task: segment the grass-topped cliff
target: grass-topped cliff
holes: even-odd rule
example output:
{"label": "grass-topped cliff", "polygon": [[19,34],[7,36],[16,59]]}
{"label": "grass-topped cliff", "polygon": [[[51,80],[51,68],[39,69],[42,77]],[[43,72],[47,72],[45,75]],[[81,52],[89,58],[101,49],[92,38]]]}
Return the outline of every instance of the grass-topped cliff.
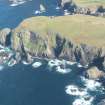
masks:
{"label": "grass-topped cliff", "polygon": [[85,7],[95,7],[101,5],[105,6],[105,0],[73,0],[77,5]]}
{"label": "grass-topped cliff", "polygon": [[17,28],[13,30],[12,35],[12,48],[16,50],[18,49],[18,51],[26,55],[27,54],[38,57],[51,58],[65,59],[68,60],[79,62],[84,65],[91,64],[97,65],[97,66],[101,67],[105,67],[104,62],[105,64],[105,18],[100,17],[96,17],[84,15],[72,15],[70,16],[50,17],[46,17],[42,16],[38,17],[34,17],[24,20]]}
{"label": "grass-topped cliff", "polygon": [[70,40],[72,40],[77,43],[84,43],[86,44],[95,46],[100,47],[105,47],[105,18],[82,15],[73,15],[71,16],[67,16],[53,17],[53,18],[41,16],[42,17],[33,17],[25,20],[20,24],[16,30],[19,31],[19,30],[24,28],[32,31],[35,32],[39,33],[41,36],[42,37],[46,37],[47,34],[50,33],[48,34],[60,33],[61,35],[62,36]]}

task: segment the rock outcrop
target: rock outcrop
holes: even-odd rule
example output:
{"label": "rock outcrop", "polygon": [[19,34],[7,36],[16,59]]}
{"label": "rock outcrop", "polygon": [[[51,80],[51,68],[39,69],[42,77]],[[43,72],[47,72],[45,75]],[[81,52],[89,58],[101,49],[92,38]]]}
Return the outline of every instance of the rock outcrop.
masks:
{"label": "rock outcrop", "polygon": [[36,57],[49,58],[55,58],[68,60],[78,62],[84,66],[88,65],[93,66],[93,65],[99,67],[97,68],[104,69],[105,67],[104,63],[105,61],[105,55],[103,54],[103,50],[100,48],[98,48],[93,46],[89,46],[85,44],[76,45],[76,44],[69,40],[61,36],[60,34],[56,33],[52,35],[51,36],[49,32],[47,36],[45,36],[41,35],[36,32],[37,33],[28,30],[26,29],[21,29],[21,31],[16,32],[14,29],[14,32],[12,34],[12,49],[16,51],[17,52],[19,52],[22,57],[27,59],[29,55]]}
{"label": "rock outcrop", "polygon": [[62,2],[60,4],[61,8],[64,8],[62,9],[67,10],[72,13],[76,11],[75,10],[77,7],[75,3],[74,4],[73,0],[59,0]]}
{"label": "rock outcrop", "polygon": [[[12,30],[7,28],[0,31],[0,43],[5,46],[10,46],[16,53],[15,57],[13,58],[17,59],[18,63],[21,59],[31,62],[32,58],[31,60],[32,57],[51,58],[63,59],[67,60],[80,63],[81,64],[84,66],[88,66],[87,65],[91,66],[95,66],[99,69],[104,71],[105,69],[105,49],[99,46],[97,47],[90,45],[85,44],[77,43],[72,42],[70,36],[69,35],[67,36],[62,35],[59,33],[52,31],[54,30],[48,30],[45,25],[45,27],[44,29],[47,29],[47,31],[45,30],[42,34],[41,32],[34,29],[31,25],[31,23],[29,24],[30,23],[25,24],[25,22],[23,26],[21,25],[15,29]],[[100,77],[98,74],[96,77],[93,74],[93,78]],[[28,27],[24,25],[30,25],[30,27],[26,28]],[[39,28],[37,29],[40,29],[40,26],[38,26]],[[98,72],[96,69],[94,71]],[[97,44],[97,39],[96,42]],[[42,24],[44,25],[46,24]],[[94,38],[93,36],[92,38]],[[99,36],[98,38],[100,38]],[[90,43],[89,41],[88,43]],[[91,75],[90,77],[92,77]],[[43,34],[44,33],[46,34]]]}
{"label": "rock outcrop", "polygon": [[25,59],[29,58],[28,56],[30,55],[36,57],[40,57],[44,58],[42,57],[46,58],[44,57],[48,58],[47,57],[49,58],[53,56],[53,54],[50,48],[48,43],[49,43],[48,41],[43,38],[37,33],[35,33],[24,29],[22,30],[21,31],[17,33],[13,33],[12,36],[13,36],[12,39],[12,50],[13,48],[16,52],[20,52],[20,54],[22,58],[27,58]]}
{"label": "rock outcrop", "polygon": [[86,76],[90,79],[98,79],[102,77],[105,77],[105,73],[102,71],[100,71],[97,67],[93,67],[89,69],[88,69],[86,73]]}
{"label": "rock outcrop", "polygon": [[9,46],[11,44],[10,41],[11,33],[11,29],[7,28],[3,28],[5,29],[0,30],[0,43],[4,46]]}
{"label": "rock outcrop", "polygon": [[[88,77],[94,79],[99,78],[104,76],[104,75],[103,71],[99,71],[102,70],[105,70],[105,52],[102,48],[98,48],[93,46],[85,45],[87,44],[82,44],[78,45],[74,43],[70,40],[64,37],[58,33],[54,33],[48,32],[48,34],[46,35],[42,35],[36,32],[31,31],[27,29],[24,28],[20,30],[16,29],[15,29],[11,31],[11,29],[4,29],[2,30],[0,35],[1,37],[0,41],[2,45],[6,46],[10,45],[10,44],[7,44],[7,41],[9,41],[9,43],[11,43],[11,48],[16,52],[15,58],[17,61],[18,62],[22,59],[26,60],[26,61],[30,62],[32,61],[32,57],[50,58],[64,59],[67,60],[80,63],[81,64],[84,66],[88,65],[91,66],[95,66],[97,67],[93,68],[89,69],[87,72]],[[9,40],[8,40],[8,36],[9,36]],[[98,70],[98,69],[99,68],[101,70]]]}
{"label": "rock outcrop", "polygon": [[60,7],[64,10],[66,10],[72,14],[82,14],[86,15],[99,16],[104,17],[105,15],[105,9],[102,5],[98,6],[94,9],[89,7],[83,7],[77,6],[79,5],[75,3],[74,0],[58,0],[58,3]]}

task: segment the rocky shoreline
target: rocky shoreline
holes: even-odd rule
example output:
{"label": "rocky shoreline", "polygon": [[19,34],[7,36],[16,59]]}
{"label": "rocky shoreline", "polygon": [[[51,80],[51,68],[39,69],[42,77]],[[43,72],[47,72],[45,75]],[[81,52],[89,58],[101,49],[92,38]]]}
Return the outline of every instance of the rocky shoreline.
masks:
{"label": "rocky shoreline", "polygon": [[[76,62],[80,63],[84,67],[88,65],[88,66],[90,69],[87,73],[88,75],[88,77],[96,79],[97,78],[104,77],[105,75],[103,75],[105,71],[105,50],[101,49],[103,48],[98,48],[93,46],[85,45],[87,44],[82,44],[78,45],[69,40],[65,38],[60,36],[58,33],[54,34],[53,39],[52,36],[48,34],[47,37],[43,37],[37,33],[35,33],[31,31],[25,29],[21,29],[21,31],[17,32],[14,30],[7,28],[0,30],[0,38],[1,36],[0,42],[4,47],[8,47],[14,51],[15,53],[14,57],[18,63],[19,62],[22,60],[24,60],[28,62],[32,62],[32,58],[35,57],[53,59],[62,59],[74,62]],[[92,69],[90,68],[94,66],[98,68],[94,68]],[[1,56],[1,52],[0,54]],[[102,71],[99,71],[100,70]]]}
{"label": "rocky shoreline", "polygon": [[58,0],[58,5],[62,10],[63,8],[64,12],[67,12],[72,15],[75,14],[81,14],[85,15],[98,16],[105,17],[105,8],[101,5],[100,5],[93,9],[94,8],[86,7],[81,7],[76,4],[73,0]]}

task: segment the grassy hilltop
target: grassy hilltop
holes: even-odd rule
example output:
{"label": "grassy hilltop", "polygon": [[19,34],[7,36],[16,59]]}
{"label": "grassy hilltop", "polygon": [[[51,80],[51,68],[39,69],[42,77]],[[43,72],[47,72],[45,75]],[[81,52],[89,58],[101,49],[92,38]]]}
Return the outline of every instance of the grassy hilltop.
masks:
{"label": "grassy hilltop", "polygon": [[18,31],[23,28],[30,30],[34,32],[37,32],[42,35],[43,38],[47,36],[46,35],[48,34],[49,31],[52,35],[52,33],[59,33],[63,36],[61,37],[67,37],[65,38],[70,39],[79,44],[82,43],[88,44],[89,45],[93,45],[99,47],[105,47],[105,18],[100,17],[96,17],[83,15],[74,15],[70,16],[65,16],[55,17],[53,18],[41,16],[39,17],[34,17],[24,20],[16,29],[16,31]]}
{"label": "grassy hilltop", "polygon": [[95,7],[101,5],[105,6],[105,0],[74,0],[74,1],[77,5],[87,7],[87,6],[90,7]]}

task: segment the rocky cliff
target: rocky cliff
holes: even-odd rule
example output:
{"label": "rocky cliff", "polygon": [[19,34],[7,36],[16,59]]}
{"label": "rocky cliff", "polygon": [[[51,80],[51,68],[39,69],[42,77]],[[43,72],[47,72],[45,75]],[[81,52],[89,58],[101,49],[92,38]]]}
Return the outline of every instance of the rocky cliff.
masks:
{"label": "rocky cliff", "polygon": [[60,7],[64,10],[66,10],[71,14],[80,14],[89,15],[96,16],[100,16],[104,17],[105,15],[105,7],[102,5],[98,5],[95,7],[88,6],[84,7],[85,6],[79,6],[77,2],[74,0],[58,0],[58,3]]}
{"label": "rocky cliff", "polygon": [[[105,37],[105,33],[104,28],[105,24],[104,23],[105,19],[103,18],[98,18],[90,16],[79,15],[75,15],[73,16],[53,17],[35,17],[28,19],[27,19],[20,24],[17,28],[13,29],[5,28],[1,30],[0,31],[0,42],[3,46],[11,48],[15,53],[14,59],[15,58],[17,62],[18,62],[24,59],[28,62],[31,62],[33,57],[38,57],[42,58],[55,59],[55,58],[60,59],[64,59],[70,61],[77,62],[84,66],[86,68],[88,64],[89,69],[86,73],[86,76],[93,79],[99,78],[105,76],[105,65],[105,40],[104,42]],[[6,55],[7,57],[7,54],[3,55],[5,56]],[[94,68],[95,67],[93,66],[97,67],[98,68]],[[100,69],[101,71],[97,70]],[[4,54],[2,53],[0,53],[0,54]],[[94,67],[92,68],[89,67]]]}
{"label": "rocky cliff", "polygon": [[[23,58],[29,60],[29,56],[35,57],[50,58],[54,58],[63,59],[71,61],[78,62],[85,66],[88,65],[93,65],[99,67],[101,69],[105,69],[105,56],[104,51],[100,48],[96,48],[98,47],[91,46],[84,44],[82,44],[78,45],[74,43],[70,40],[66,39],[65,37],[61,37],[61,35],[57,33],[55,33],[52,35],[51,36],[49,32],[48,35],[43,37],[43,35],[41,35],[36,32],[36,33],[26,29],[22,29],[18,31],[14,30],[10,31],[9,29],[4,29],[1,31],[0,38],[1,36],[0,42],[4,45],[6,45],[6,36],[8,36],[11,32],[11,39],[8,39],[9,42],[11,42],[9,46],[15,51]],[[4,31],[8,30],[7,31],[7,32]]]}

